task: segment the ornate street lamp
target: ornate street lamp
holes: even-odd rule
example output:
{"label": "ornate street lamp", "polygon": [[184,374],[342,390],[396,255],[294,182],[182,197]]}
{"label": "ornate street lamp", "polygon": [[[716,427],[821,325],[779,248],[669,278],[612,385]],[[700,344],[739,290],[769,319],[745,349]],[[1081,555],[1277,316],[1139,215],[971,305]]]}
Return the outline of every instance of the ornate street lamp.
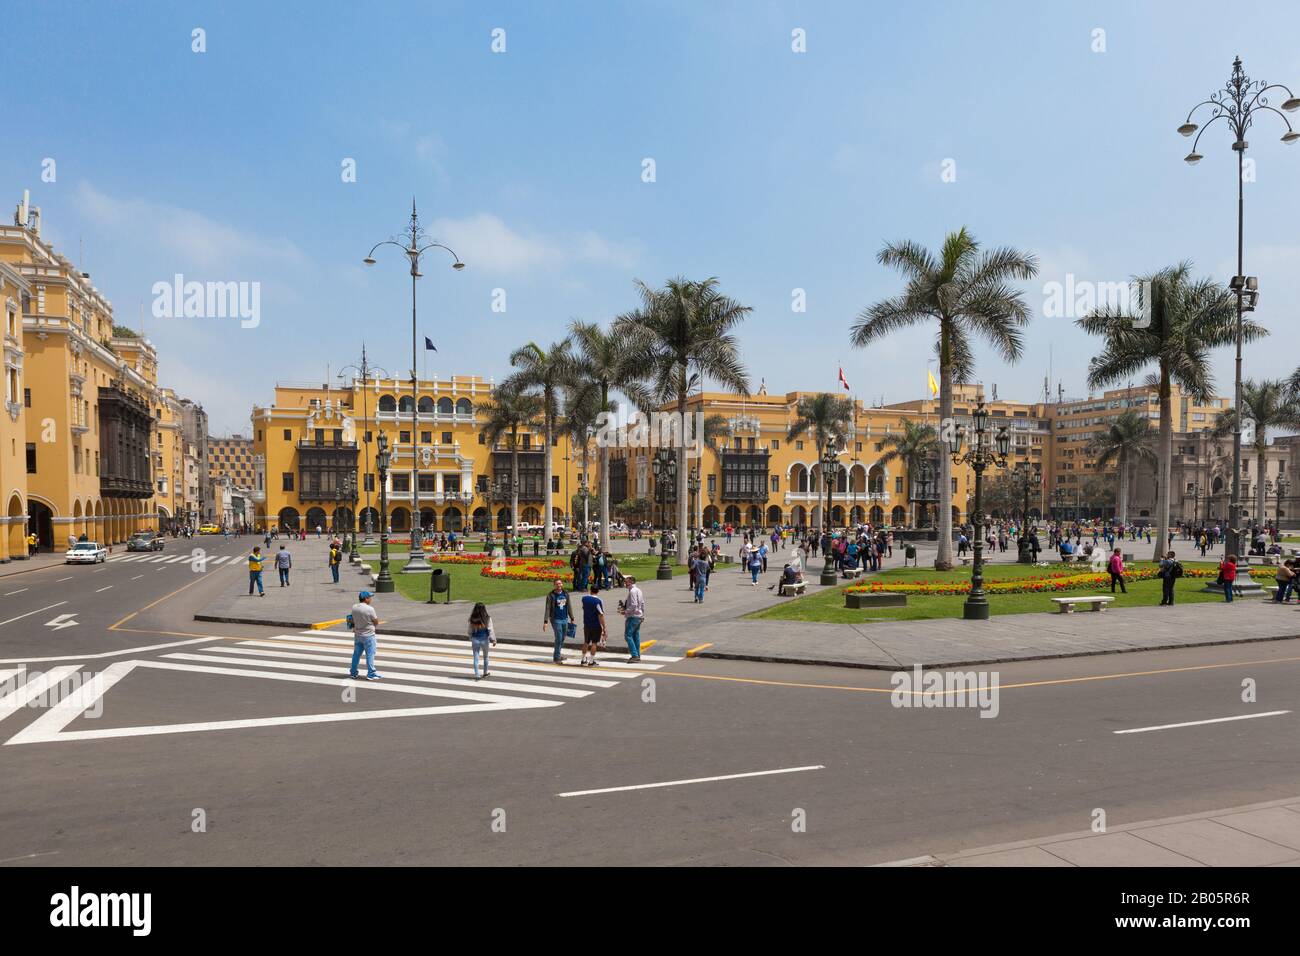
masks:
{"label": "ornate street lamp", "polygon": [[424,242],[428,237],[420,227],[414,197],[411,214],[403,242],[392,239],[378,242],[363,261],[367,265],[375,265],[374,252],[382,245],[392,245],[402,250],[410,262],[412,313],[412,366],[411,371],[412,393],[412,455],[411,482],[413,499],[410,551],[403,573],[431,573],[432,569],[425,559],[422,541],[422,519],[419,500],[419,463],[420,459],[418,405],[416,279],[421,276],[420,263],[423,254],[434,247],[449,252],[453,259],[452,268],[458,271],[464,269],[464,264],[450,248],[438,242]]}
{"label": "ornate street lamp", "polygon": [[[370,425],[367,384],[372,374],[377,378],[381,376],[387,378],[393,377],[386,370],[369,364],[365,346],[363,342],[360,365],[356,366],[349,365],[340,370],[339,377],[350,370],[360,373],[363,410],[361,428],[363,449],[360,455],[360,461],[364,464],[369,463]],[[364,518],[360,524],[365,533],[364,544],[368,546],[373,544],[373,519],[371,501],[371,490],[368,486],[364,488],[366,505]]]}
{"label": "ornate street lamp", "polygon": [[[1249,145],[1245,137],[1257,113],[1272,112],[1282,118],[1288,131],[1280,138],[1285,145],[1294,144],[1300,136],[1278,109],[1270,104],[1268,93],[1272,90],[1284,91],[1287,97],[1280,105],[1282,110],[1292,112],[1300,108],[1300,101],[1287,86],[1250,80],[1244,71],[1240,57],[1235,57],[1230,77],[1225,86],[1191,109],[1185,122],[1176,130],[1183,136],[1197,135],[1185,162],[1195,166],[1203,157],[1195,150],[1201,135],[1219,119],[1225,119],[1234,137],[1232,148],[1238,154],[1237,253],[1237,273],[1229,284],[1236,298],[1235,373],[1233,439],[1233,463],[1229,522],[1226,531],[1226,553],[1243,553],[1236,525],[1240,520],[1240,483],[1242,444],[1241,438],[1243,313],[1254,309],[1258,299],[1257,278],[1244,275],[1243,227],[1244,217],[1244,157]],[[1210,108],[1211,118],[1201,127],[1191,119],[1202,106]]]}
{"label": "ornate street lamp", "polygon": [[834,447],[833,442],[828,441],[822,451],[820,459],[822,478],[826,486],[825,526],[827,538],[827,545],[824,549],[824,565],[819,582],[822,586],[831,587],[836,586],[836,576],[830,547],[832,531],[832,506],[834,485],[838,474],[838,452]]}
{"label": "ornate street lamp", "polygon": [[988,413],[980,401],[972,415],[973,425],[970,448],[963,453],[963,446],[967,433],[965,425],[959,425],[952,431],[949,443],[953,464],[969,464],[975,475],[974,511],[972,515],[974,553],[972,571],[971,588],[963,607],[963,618],[969,620],[988,620],[990,611],[983,585],[983,546],[982,477],[984,471],[991,466],[1006,467],[1010,443],[1010,436],[1005,426],[1000,426],[992,442],[988,439],[987,430]]}
{"label": "ornate street lamp", "polygon": [[[667,488],[676,481],[676,456],[667,449],[660,449],[652,459],[651,466],[655,481],[656,498],[659,500],[661,517],[666,518],[667,498]],[[664,543],[665,528],[660,527],[660,546],[661,560],[656,573],[656,580],[670,580],[674,576],[667,558],[667,549]]]}
{"label": "ornate street lamp", "polygon": [[386,488],[390,459],[387,436],[382,430],[377,437],[377,445],[376,468],[379,476],[380,490],[380,570],[375,583],[375,590],[379,593],[389,593],[394,591],[395,584],[389,569],[388,534],[388,518]]}
{"label": "ornate street lamp", "polygon": [[357,540],[355,506],[358,496],[356,486],[357,477],[353,474],[344,475],[343,494],[344,498],[347,502],[349,520],[348,521],[348,530],[350,538],[350,546],[349,563],[354,564],[359,563],[360,557],[357,547]]}
{"label": "ornate street lamp", "polygon": [[689,473],[687,482],[689,497],[689,511],[688,529],[693,521],[694,523],[697,498],[701,484],[701,480],[698,468],[693,470]]}
{"label": "ornate street lamp", "polygon": [[1029,532],[1031,524],[1028,512],[1030,495],[1041,487],[1042,475],[1039,465],[1032,468],[1021,462],[1013,471],[1017,487],[1021,489],[1023,496],[1022,525],[1018,541],[1018,563],[1025,564],[1033,563]]}

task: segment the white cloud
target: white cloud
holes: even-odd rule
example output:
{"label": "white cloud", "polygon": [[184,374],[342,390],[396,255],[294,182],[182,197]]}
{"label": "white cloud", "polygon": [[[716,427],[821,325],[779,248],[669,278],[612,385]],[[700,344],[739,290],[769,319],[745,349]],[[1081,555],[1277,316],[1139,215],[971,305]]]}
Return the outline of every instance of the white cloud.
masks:
{"label": "white cloud", "polygon": [[306,254],[287,238],[261,235],[220,222],[196,211],[141,199],[112,197],[83,182],[78,185],[78,207],[88,221],[119,234],[133,234],[142,245],[156,247],[151,251],[165,250],[177,265],[222,277],[246,274],[251,268],[259,270],[268,266],[301,266],[309,263]]}
{"label": "white cloud", "polygon": [[639,244],[613,242],[590,230],[570,237],[528,234],[512,229],[497,216],[487,213],[480,213],[466,218],[439,218],[432,223],[431,234],[452,248],[469,267],[487,273],[522,273],[545,269],[554,269],[579,262],[630,269],[640,254]]}

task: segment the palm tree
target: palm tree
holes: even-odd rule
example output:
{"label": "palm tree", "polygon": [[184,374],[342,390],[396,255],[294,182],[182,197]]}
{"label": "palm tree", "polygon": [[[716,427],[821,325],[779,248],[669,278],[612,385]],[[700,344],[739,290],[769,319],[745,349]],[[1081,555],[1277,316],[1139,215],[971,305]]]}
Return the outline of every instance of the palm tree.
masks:
{"label": "palm tree", "polygon": [[[610,409],[610,394],[615,391],[622,392],[634,406],[643,411],[649,408],[650,400],[642,386],[643,372],[616,329],[606,330],[593,323],[574,321],[571,325],[571,333],[577,349],[573,399],[580,404],[587,403],[594,409],[596,426],[606,425]],[[611,516],[609,493],[609,441],[598,437],[601,472],[600,480],[601,548],[608,549]]]}
{"label": "palm tree", "polygon": [[1095,456],[1095,462],[1097,470],[1108,469],[1112,464],[1117,466],[1118,476],[1118,518],[1121,524],[1127,525],[1130,479],[1132,468],[1142,459],[1154,460],[1156,456],[1152,449],[1153,438],[1150,428],[1149,418],[1130,409],[1125,411],[1114,419],[1105,427],[1097,431],[1088,445],[1088,451]]}
{"label": "palm tree", "polygon": [[[1021,329],[1030,322],[1030,312],[1020,293],[1007,284],[1012,280],[1028,280],[1038,273],[1036,257],[1008,247],[982,251],[976,239],[964,228],[947,236],[937,256],[910,240],[886,245],[877,256],[879,263],[900,270],[908,281],[902,294],[876,303],[860,313],[852,329],[851,343],[863,348],[896,331],[928,321],[938,322],[936,349],[939,363],[941,438],[947,439],[947,430],[953,428],[953,380],[969,378],[973,370],[973,340],[983,338],[1009,363],[1018,360],[1022,351]],[[952,567],[951,457],[939,455],[939,546],[934,567],[945,570]]]}
{"label": "palm tree", "polygon": [[490,398],[479,406],[485,420],[481,432],[490,450],[502,436],[508,436],[511,459],[511,479],[510,483],[512,528],[517,535],[519,527],[519,485],[518,462],[520,429],[531,427],[543,413],[542,399],[514,384],[503,383],[494,389]]}
{"label": "palm tree", "polygon": [[[1250,443],[1256,454],[1257,466],[1255,488],[1257,522],[1262,526],[1267,520],[1265,497],[1265,472],[1269,430],[1300,428],[1300,412],[1295,405],[1287,380],[1248,380],[1242,383],[1242,406],[1246,419],[1254,421],[1254,434]],[[1236,410],[1229,407],[1216,418],[1214,433],[1221,438],[1234,434],[1236,427]]]}
{"label": "palm tree", "polygon": [[544,525],[548,541],[554,534],[552,478],[553,472],[553,444],[558,434],[557,424],[561,413],[561,398],[564,387],[575,374],[570,340],[566,337],[545,350],[532,342],[512,352],[509,363],[518,370],[503,383],[525,390],[533,390],[541,401],[544,436],[544,461],[545,483],[543,491]]}
{"label": "palm tree", "polygon": [[[921,470],[923,462],[936,456],[940,452],[937,431],[932,424],[914,422],[904,417],[900,423],[903,430],[899,432],[891,432],[882,439],[881,444],[887,450],[878,460],[883,466],[899,460],[905,467],[910,491],[915,477]],[[915,496],[909,492],[912,526],[917,527],[915,511]]]}
{"label": "palm tree", "polygon": [[[796,406],[795,417],[788,430],[786,438],[790,443],[811,431],[819,453],[828,448],[842,450],[847,443],[849,431],[853,423],[854,407],[850,400],[829,393],[801,396]],[[828,491],[828,499],[825,511],[825,527],[829,531],[832,525],[829,493],[834,484],[834,476],[823,473],[821,477]]]}
{"label": "palm tree", "polygon": [[585,489],[583,523],[584,533],[589,522],[589,516],[586,509],[590,494],[589,470],[591,441],[596,428],[600,412],[599,397],[595,392],[585,390],[578,379],[565,386],[564,398],[565,414],[562,425],[571,449],[577,446],[580,451],[583,485]]}
{"label": "palm tree", "polygon": [[[615,322],[619,334],[627,336],[638,367],[643,368],[650,393],[659,404],[673,404],[685,423],[689,392],[703,388],[706,379],[712,379],[728,390],[748,394],[749,388],[748,373],[740,358],[739,344],[732,332],[752,310],[719,292],[718,279],[690,280],[679,277],[669,280],[662,289],[652,289],[638,279],[636,286],[642,301],[639,309]],[[687,487],[686,442],[679,442],[677,466],[678,564],[687,562]]]}
{"label": "palm tree", "polygon": [[[1184,262],[1137,279],[1142,317],[1132,315],[1111,303],[1076,321],[1077,326],[1104,338],[1104,350],[1089,363],[1088,383],[1093,389],[1127,380],[1152,365],[1156,366],[1155,382],[1159,397],[1158,491],[1157,512],[1159,533],[1155,543],[1155,560],[1159,560],[1167,547],[1168,534],[1173,421],[1172,384],[1176,383],[1194,398],[1208,401],[1213,384],[1209,355],[1211,349],[1234,342],[1236,313],[1232,294],[1210,279],[1192,280],[1190,262]],[[1266,331],[1251,320],[1243,318],[1243,335],[1247,341],[1257,338]]]}

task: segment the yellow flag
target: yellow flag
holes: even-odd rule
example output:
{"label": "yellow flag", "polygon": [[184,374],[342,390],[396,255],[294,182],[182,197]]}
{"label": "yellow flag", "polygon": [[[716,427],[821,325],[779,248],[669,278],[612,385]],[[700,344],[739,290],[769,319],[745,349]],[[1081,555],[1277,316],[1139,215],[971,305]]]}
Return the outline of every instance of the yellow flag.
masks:
{"label": "yellow flag", "polygon": [[928,382],[932,397],[937,397],[939,393],[939,385],[931,371],[927,369]]}

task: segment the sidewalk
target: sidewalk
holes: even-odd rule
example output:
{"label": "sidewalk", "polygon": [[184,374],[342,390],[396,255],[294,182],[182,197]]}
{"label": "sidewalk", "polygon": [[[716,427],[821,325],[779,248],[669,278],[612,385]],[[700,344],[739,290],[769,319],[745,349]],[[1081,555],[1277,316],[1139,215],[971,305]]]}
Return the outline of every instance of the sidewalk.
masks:
{"label": "sidewalk", "polygon": [[[775,584],[785,553],[775,554],[756,589],[736,565],[718,566],[704,604],[694,605],[685,576],[670,581],[642,580],[648,612],[641,636],[663,651],[710,658],[895,670],[919,665],[932,668],[1286,639],[1300,637],[1300,619],[1295,606],[1279,607],[1263,599],[1240,600],[1231,605],[1212,603],[1064,615],[1049,613],[1000,616],[984,622],[953,619],[846,624],[741,619],[746,614],[780,600],[768,587]],[[246,596],[244,584],[205,607],[195,620],[264,625],[300,629],[344,617],[361,589],[372,589],[370,576],[345,562],[338,586],[329,581],[326,540],[288,543],[294,562],[290,588],[279,587],[269,554],[264,578],[267,597]],[[463,638],[469,607],[465,602],[429,605],[394,594],[377,594],[373,600],[388,634],[419,637]],[[550,630],[542,628],[543,597],[492,606],[491,610],[498,635],[513,642],[550,645]],[[622,627],[615,610],[620,590],[608,599],[610,647],[622,649]],[[815,569],[807,577],[810,596],[820,590]]]}
{"label": "sidewalk", "polygon": [[1300,866],[1300,797],[1197,814],[1152,820],[1109,829],[1106,833],[1082,832],[877,864],[888,867],[999,867],[1016,866],[1087,867]]}

